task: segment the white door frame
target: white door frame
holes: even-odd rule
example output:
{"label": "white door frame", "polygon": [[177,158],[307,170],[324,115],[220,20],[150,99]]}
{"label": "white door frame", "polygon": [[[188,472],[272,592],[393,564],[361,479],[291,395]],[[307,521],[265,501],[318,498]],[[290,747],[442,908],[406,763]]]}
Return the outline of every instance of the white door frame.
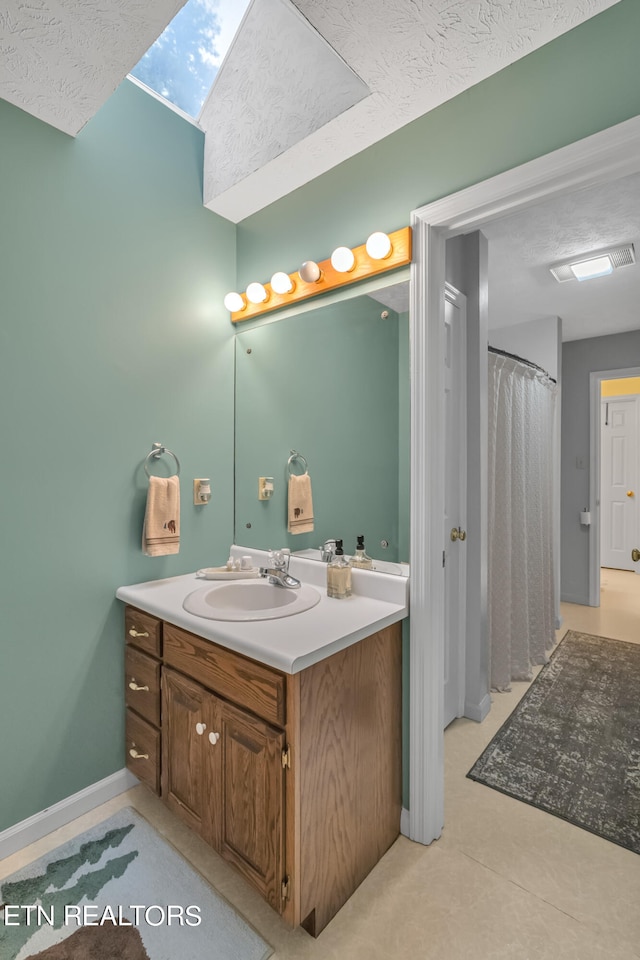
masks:
{"label": "white door frame", "polygon": [[[467,321],[466,296],[447,282],[445,286],[445,300],[454,306],[458,312],[457,323],[457,347],[458,353],[455,359],[459,369],[464,362],[464,373],[458,379],[459,386],[457,414],[454,420],[456,424],[455,436],[449,436],[445,442],[457,445],[460,482],[460,494],[456,512],[452,520],[460,528],[466,531],[467,525],[467,377],[466,369],[467,349]],[[464,716],[465,693],[466,650],[465,646],[467,605],[466,600],[466,587],[467,553],[465,541],[458,541],[453,549],[445,528],[444,532],[445,542],[443,546],[444,553],[452,557],[455,550],[459,555],[459,576],[455,602],[460,613],[455,636],[449,635],[444,637],[443,659],[447,655],[446,644],[450,644],[455,651],[455,661],[457,668],[453,681],[456,693],[455,718]],[[452,602],[451,594],[445,590],[445,598]],[[446,719],[443,715],[443,727]]]}
{"label": "white door frame", "polygon": [[[411,549],[410,690],[410,787],[409,838],[427,844],[440,836],[444,821],[444,766],[443,699],[444,616],[442,582],[442,543],[444,431],[442,425],[441,331],[443,326],[445,272],[445,242],[447,238],[481,228],[484,223],[571,190],[591,186],[640,171],[640,117],[636,117],[412,212],[414,255],[411,270]],[[482,482],[482,478],[470,477],[469,482]],[[470,570],[472,576],[480,575],[480,571]]]}
{"label": "white door frame", "polygon": [[600,607],[600,574],[601,560],[600,509],[601,485],[601,432],[600,427],[601,405],[601,380],[640,376],[640,366],[633,367],[604,371],[595,371],[590,373],[590,421],[589,508],[591,515],[591,522],[589,532],[589,606]]}

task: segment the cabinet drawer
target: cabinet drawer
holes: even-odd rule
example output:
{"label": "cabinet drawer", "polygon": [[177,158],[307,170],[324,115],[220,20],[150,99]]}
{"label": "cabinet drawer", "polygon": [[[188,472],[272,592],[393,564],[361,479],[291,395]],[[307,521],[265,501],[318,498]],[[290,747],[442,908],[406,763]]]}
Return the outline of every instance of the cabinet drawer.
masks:
{"label": "cabinet drawer", "polygon": [[160,662],[146,654],[128,645],[125,656],[125,697],[127,706],[135,711],[155,726],[160,726]]}
{"label": "cabinet drawer", "polygon": [[273,724],[282,726],[286,723],[285,708],[285,677],[277,671],[230,651],[169,624],[164,624],[164,662],[196,680],[225,699],[232,701]]}
{"label": "cabinet drawer", "polygon": [[159,658],[162,653],[162,621],[151,615],[128,605],[125,610],[125,631],[127,643],[135,646]]}
{"label": "cabinet drawer", "polygon": [[127,709],[126,718],[126,765],[137,777],[148,785],[156,794],[160,794],[160,733],[132,711]]}

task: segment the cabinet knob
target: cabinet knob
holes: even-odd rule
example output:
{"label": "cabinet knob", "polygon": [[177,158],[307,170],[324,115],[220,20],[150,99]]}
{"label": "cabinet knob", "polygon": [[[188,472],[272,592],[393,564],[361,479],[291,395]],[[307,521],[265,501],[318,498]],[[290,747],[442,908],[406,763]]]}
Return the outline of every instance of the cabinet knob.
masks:
{"label": "cabinet knob", "polygon": [[129,635],[132,637],[149,637],[149,633],[146,631],[138,631],[133,625],[129,630]]}
{"label": "cabinet knob", "polygon": [[128,685],[131,690],[138,691],[149,691],[148,685],[141,686],[137,684],[134,677],[132,677]]}
{"label": "cabinet knob", "polygon": [[129,750],[129,755],[134,759],[143,759],[148,760],[150,755],[146,754],[141,754],[137,752],[138,751],[133,748]]}
{"label": "cabinet knob", "polygon": [[202,735],[206,729],[206,724],[205,724],[201,722],[197,722],[195,726],[196,727],[196,731],[198,735]]}
{"label": "cabinet knob", "polygon": [[219,741],[220,737],[220,733],[216,732],[210,732],[208,736],[209,740],[212,745],[214,745]]}

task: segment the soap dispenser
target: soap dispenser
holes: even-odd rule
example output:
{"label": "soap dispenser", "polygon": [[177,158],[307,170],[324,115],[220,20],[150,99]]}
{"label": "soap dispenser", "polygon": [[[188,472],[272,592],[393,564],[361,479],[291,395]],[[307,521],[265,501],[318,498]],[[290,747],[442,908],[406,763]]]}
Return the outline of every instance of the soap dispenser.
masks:
{"label": "soap dispenser", "polygon": [[342,599],[347,598],[351,596],[351,568],[348,562],[345,560],[342,540],[336,540],[336,546],[334,558],[327,564],[327,596],[331,598]]}
{"label": "soap dispenser", "polygon": [[373,569],[373,561],[367,554],[365,548],[363,535],[357,535],[357,542],[356,551],[351,560],[351,566],[355,568],[366,569]]}

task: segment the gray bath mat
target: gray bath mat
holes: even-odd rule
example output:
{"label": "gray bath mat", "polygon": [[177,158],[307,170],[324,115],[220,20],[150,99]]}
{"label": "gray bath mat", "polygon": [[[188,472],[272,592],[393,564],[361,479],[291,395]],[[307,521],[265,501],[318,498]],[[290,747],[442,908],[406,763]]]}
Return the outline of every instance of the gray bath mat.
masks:
{"label": "gray bath mat", "polygon": [[612,640],[570,630],[516,708],[466,776],[552,814],[640,854],[640,644]]}

